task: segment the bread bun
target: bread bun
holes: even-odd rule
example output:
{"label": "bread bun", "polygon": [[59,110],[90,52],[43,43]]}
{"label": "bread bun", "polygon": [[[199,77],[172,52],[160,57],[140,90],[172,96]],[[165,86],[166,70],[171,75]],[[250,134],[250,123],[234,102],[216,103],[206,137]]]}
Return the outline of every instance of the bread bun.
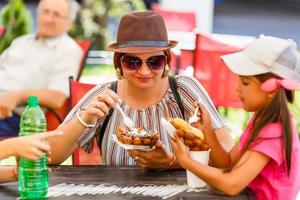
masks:
{"label": "bread bun", "polygon": [[[190,126],[186,121],[180,118],[173,118],[169,119],[169,121],[177,130],[178,131],[182,133],[182,132],[186,134],[186,137],[197,137],[203,140],[204,140],[204,136],[202,132],[198,129]],[[188,136],[191,134],[192,134],[192,136]]]}
{"label": "bread bun", "polygon": [[191,151],[204,151],[209,149],[209,146],[205,143],[204,138],[204,136],[201,130],[198,129],[190,126],[186,121],[180,118],[173,118],[169,119],[169,121],[174,127],[176,130],[177,135],[182,138],[183,138],[185,145],[188,146]]}

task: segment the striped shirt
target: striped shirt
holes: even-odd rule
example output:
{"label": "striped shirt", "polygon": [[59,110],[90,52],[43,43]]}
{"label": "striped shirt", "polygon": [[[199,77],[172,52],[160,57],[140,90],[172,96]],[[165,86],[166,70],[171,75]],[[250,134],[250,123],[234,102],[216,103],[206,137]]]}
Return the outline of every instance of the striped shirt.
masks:
{"label": "striped shirt", "polygon": [[[125,114],[133,120],[135,127],[143,127],[149,130],[153,129],[158,131],[162,142],[165,146],[168,152],[172,152],[168,139],[168,135],[165,129],[160,123],[160,117],[169,118],[179,117],[183,118],[172,91],[169,87],[164,97],[156,104],[144,109],[135,109],[131,108],[123,101],[120,106],[124,110]],[[176,77],[178,93],[180,95],[186,117],[189,118],[190,114],[193,109],[194,102],[198,100],[204,104],[211,116],[213,126],[216,130],[225,126],[223,121],[216,110],[206,91],[196,79],[192,77],[184,76],[181,75]],[[104,165],[138,165],[129,155],[127,151],[122,148],[112,140],[112,134],[115,134],[117,127],[121,126],[123,122],[122,114],[115,110],[112,115],[107,125],[101,145],[102,160]],[[68,115],[63,123],[67,123],[74,118],[77,111],[79,109],[85,108],[94,97],[97,96],[110,87],[111,83],[106,83],[104,84],[100,84],[96,86],[83,97]],[[87,128],[79,138],[78,141],[79,146],[83,147],[87,152],[91,151],[92,139],[99,136],[96,130],[100,130],[104,120],[104,118],[98,120],[96,128]]]}

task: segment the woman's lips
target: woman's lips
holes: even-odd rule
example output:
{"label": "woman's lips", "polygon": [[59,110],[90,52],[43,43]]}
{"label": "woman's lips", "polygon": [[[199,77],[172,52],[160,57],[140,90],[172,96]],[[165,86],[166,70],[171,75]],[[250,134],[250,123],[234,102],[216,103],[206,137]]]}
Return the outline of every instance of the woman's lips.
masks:
{"label": "woman's lips", "polygon": [[138,80],[142,82],[147,82],[152,78],[148,77],[137,77]]}

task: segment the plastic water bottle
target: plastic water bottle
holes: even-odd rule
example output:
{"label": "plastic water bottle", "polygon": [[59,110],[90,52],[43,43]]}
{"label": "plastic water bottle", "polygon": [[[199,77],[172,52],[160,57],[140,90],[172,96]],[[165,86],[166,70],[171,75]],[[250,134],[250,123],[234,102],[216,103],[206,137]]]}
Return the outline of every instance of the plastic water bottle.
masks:
{"label": "plastic water bottle", "polygon": [[[38,161],[33,161],[25,159],[21,157],[19,160],[18,176],[19,178],[19,192],[21,199],[39,199],[47,197],[48,187],[48,160],[47,155],[43,155]],[[19,136],[33,135],[34,134],[46,131],[46,119],[42,109],[39,105],[38,98],[35,96],[30,96],[27,101],[27,105],[21,117],[20,125],[20,129]]]}

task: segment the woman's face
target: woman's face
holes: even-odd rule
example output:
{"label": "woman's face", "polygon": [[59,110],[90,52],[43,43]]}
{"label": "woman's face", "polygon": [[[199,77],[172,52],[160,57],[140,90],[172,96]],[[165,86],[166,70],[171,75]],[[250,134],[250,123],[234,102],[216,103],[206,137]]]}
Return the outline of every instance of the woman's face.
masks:
{"label": "woman's face", "polygon": [[121,64],[124,78],[132,84],[142,88],[145,88],[153,86],[160,80],[164,71],[164,69],[167,63],[167,58],[164,53],[165,52],[157,52],[155,53],[149,53],[129,54],[125,54],[125,55],[121,57]]}
{"label": "woman's face", "polygon": [[269,96],[268,98],[268,93],[263,91],[260,87],[261,86],[261,82],[259,80],[252,76],[239,76],[238,86],[237,84],[236,90],[245,110],[250,112],[254,112],[266,105],[270,100]]}

